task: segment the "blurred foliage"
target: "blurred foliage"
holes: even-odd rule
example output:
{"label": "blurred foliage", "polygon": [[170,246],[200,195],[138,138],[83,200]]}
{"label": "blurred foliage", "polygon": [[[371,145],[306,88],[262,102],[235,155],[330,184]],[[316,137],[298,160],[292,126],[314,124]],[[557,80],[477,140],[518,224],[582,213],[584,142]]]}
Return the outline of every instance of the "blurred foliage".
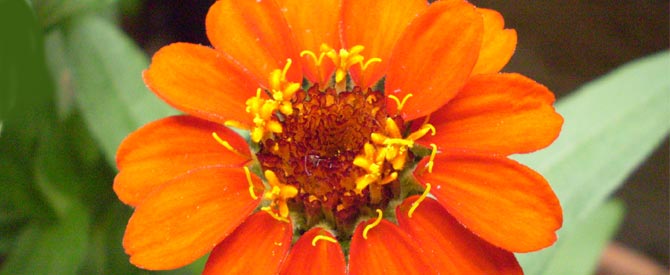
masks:
{"label": "blurred foliage", "polygon": [[[145,89],[140,72],[148,66],[148,58],[118,26],[113,15],[120,13],[134,13],[138,0],[36,0],[32,2],[17,0],[0,0],[0,34],[4,39],[0,45],[0,207],[0,274],[150,274],[131,265],[121,245],[124,229],[132,210],[118,201],[111,188],[115,171],[114,154],[123,137],[149,121],[176,113]],[[556,105],[566,120],[562,136],[549,149],[517,159],[542,172],[552,184],[564,207],[565,222],[556,246],[543,251],[518,256],[527,274],[591,274],[601,250],[616,230],[623,214],[623,206],[617,202],[607,202],[608,197],[667,134],[670,128],[668,121],[669,54],[665,52],[624,67],[586,86]],[[161,274],[199,274],[204,264],[204,258],[189,267]]]}
{"label": "blurred foliage", "polygon": [[[667,105],[670,100],[670,79],[666,76],[670,75],[670,52],[665,51],[630,63],[602,77],[587,84],[556,104],[557,111],[563,115],[565,120],[561,134],[557,140],[548,148],[532,154],[516,157],[520,161],[529,165],[545,176],[552,185],[563,207],[564,221],[563,227],[559,232],[559,242],[554,246],[539,252],[525,255],[520,255],[519,259],[528,274],[555,274],[541,271],[549,265],[553,256],[563,249],[563,243],[580,234],[585,230],[581,225],[594,218],[594,212],[653,151],[670,132],[670,110]],[[568,274],[588,274],[575,271]],[[593,245],[597,244],[597,238],[592,238]],[[562,264],[572,266],[569,261]]]}

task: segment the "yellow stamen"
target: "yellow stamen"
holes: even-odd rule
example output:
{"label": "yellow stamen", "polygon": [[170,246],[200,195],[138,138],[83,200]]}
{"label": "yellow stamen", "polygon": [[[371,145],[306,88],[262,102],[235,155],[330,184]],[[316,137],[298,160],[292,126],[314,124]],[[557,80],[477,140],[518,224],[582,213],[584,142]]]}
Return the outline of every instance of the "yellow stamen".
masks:
{"label": "yellow stamen", "polygon": [[280,216],[285,218],[288,217],[289,211],[287,201],[294,197],[298,195],[298,189],[294,186],[281,183],[278,178],[274,172],[270,170],[266,170],[264,174],[267,180],[271,187],[270,191],[266,191],[264,198],[269,200],[272,202],[268,208],[274,211],[278,211]]}
{"label": "yellow stamen", "polygon": [[367,68],[370,64],[374,63],[378,63],[382,61],[380,58],[376,58],[370,58],[366,63],[362,65],[362,69],[363,71],[367,70]]}
{"label": "yellow stamen", "polygon": [[436,133],[436,128],[431,124],[423,124],[418,130],[410,134],[406,139],[412,140],[414,141],[419,139],[424,136],[430,131],[433,137]]}
{"label": "yellow stamen", "polygon": [[392,173],[380,181],[379,185],[384,185],[391,182],[392,181],[396,180],[398,177],[398,173],[396,172],[394,172]]}
{"label": "yellow stamen", "polygon": [[283,70],[275,70],[271,73],[269,78],[270,88],[272,96],[272,100],[268,100],[268,102],[272,102],[272,106],[271,111],[273,112],[278,109],[282,113],[286,115],[291,115],[293,111],[291,100],[293,96],[301,87],[300,83],[291,82],[286,79],[286,75],[293,61],[289,58],[284,66]]}
{"label": "yellow stamen", "polygon": [[413,213],[419,205],[426,197],[428,195],[431,188],[431,184],[430,183],[426,183],[426,187],[424,191],[420,197],[414,202],[412,204],[409,211],[408,212],[408,217],[412,218]]}
{"label": "yellow stamen", "polygon": [[388,99],[389,98],[395,101],[397,105],[397,111],[400,112],[403,108],[408,99],[414,95],[412,93],[408,93],[408,94],[404,96],[402,100],[401,100],[397,97],[394,95],[388,95]]}
{"label": "yellow stamen", "polygon": [[286,75],[292,63],[292,61],[289,57],[282,71],[281,78],[281,80],[286,81]]}
{"label": "yellow stamen", "polygon": [[364,72],[369,65],[374,63],[381,62],[381,58],[371,58],[365,61],[365,57],[360,53],[366,48],[361,45],[356,45],[348,49],[339,49],[339,51],[332,48],[328,45],[324,43],[320,47],[321,52],[318,57],[313,51],[303,51],[300,53],[301,57],[306,55],[311,57],[315,62],[317,67],[319,67],[319,73],[321,73],[321,64],[324,57],[330,58],[335,66],[335,86],[344,86],[343,81],[345,81],[347,74],[351,66],[358,64]]}
{"label": "yellow stamen", "polygon": [[406,146],[410,148],[412,148],[414,144],[414,140],[398,138],[387,138],[381,143],[384,145],[395,145]]}
{"label": "yellow stamen", "polygon": [[290,222],[287,218],[283,217],[282,217],[277,214],[269,207],[262,207],[261,210],[267,212],[272,217],[277,220],[281,222],[286,222],[286,223]]}
{"label": "yellow stamen", "polygon": [[[382,169],[387,152],[386,148],[378,148],[368,142],[364,146],[364,153],[356,157],[353,162],[354,165],[363,168],[367,172],[365,175],[361,176],[356,179],[356,186],[355,193],[360,194],[364,188],[371,184],[379,181],[382,176]],[[386,178],[379,184],[385,184],[395,179]]]}
{"label": "yellow stamen", "polygon": [[314,61],[317,67],[320,67],[323,60],[323,58],[326,54],[326,52],[322,51],[319,56],[318,59],[316,55],[313,51],[305,50],[300,53],[301,58],[302,57],[304,57],[306,55],[311,57]]}
{"label": "yellow stamen", "polygon": [[383,212],[379,209],[376,209],[376,211],[378,215],[377,219],[372,223],[366,226],[363,231],[363,236],[367,241],[367,235],[368,231],[377,226],[381,221],[383,216]]}
{"label": "yellow stamen", "polygon": [[229,120],[224,122],[224,125],[228,127],[232,127],[240,129],[244,129],[249,130],[249,127],[240,122],[233,120]]}
{"label": "yellow stamen", "polygon": [[337,240],[331,237],[322,235],[318,235],[313,238],[311,244],[313,245],[311,246],[316,246],[316,243],[320,240],[328,241],[329,242],[333,243],[337,243]]}
{"label": "yellow stamen", "polygon": [[432,143],[430,145],[432,148],[428,163],[427,163],[426,167],[429,173],[432,173],[432,171],[434,164],[434,159],[436,155],[437,151],[437,147],[436,144]]}
{"label": "yellow stamen", "polygon": [[[386,118],[385,133],[372,133],[370,137],[371,141],[377,146],[385,149],[384,154],[386,161],[390,162],[395,170],[401,170],[407,161],[408,149],[414,147],[415,141],[427,134],[429,131],[434,135],[436,132],[435,127],[430,124],[425,124],[420,127],[420,129],[403,138],[399,128],[395,121],[391,118]],[[370,158],[366,152],[365,158]],[[379,163],[380,167],[383,163]]]}
{"label": "yellow stamen", "polygon": [[250,157],[243,154],[230,145],[228,142],[220,138],[216,132],[212,132],[212,137],[220,144],[225,148],[233,153],[237,154],[237,155],[245,158],[249,158]]}
{"label": "yellow stamen", "polygon": [[[286,63],[282,70],[277,69],[271,72],[268,79],[269,85],[269,91],[272,98],[267,99],[261,98],[262,89],[258,88],[256,92],[256,96],[249,98],[246,102],[246,112],[250,113],[253,117],[254,127],[250,128],[252,141],[259,142],[272,134],[281,133],[283,129],[281,124],[274,115],[278,111],[285,115],[291,115],[293,112],[293,106],[291,101],[295,93],[300,90],[300,83],[289,82],[286,77],[292,63],[292,59],[287,59]],[[231,122],[233,123],[239,126],[239,123]]]}
{"label": "yellow stamen", "polygon": [[257,200],[258,198],[258,197],[255,193],[254,189],[254,185],[251,178],[250,171],[248,167],[244,166],[243,168],[245,172],[246,178],[248,182],[249,186],[249,191],[250,195],[253,200]]}

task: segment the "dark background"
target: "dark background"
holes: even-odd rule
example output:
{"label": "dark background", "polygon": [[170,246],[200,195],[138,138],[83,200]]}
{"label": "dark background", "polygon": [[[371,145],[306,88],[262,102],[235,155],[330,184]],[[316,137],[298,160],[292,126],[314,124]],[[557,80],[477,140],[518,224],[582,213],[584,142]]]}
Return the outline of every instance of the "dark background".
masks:
{"label": "dark background", "polygon": [[[530,77],[547,86],[559,97],[564,96],[586,82],[596,78],[629,61],[668,48],[669,38],[668,1],[605,1],[601,0],[583,1],[572,0],[564,1],[551,1],[521,0],[511,1],[471,0],[476,6],[497,9],[505,18],[507,27],[516,29],[518,34],[516,53],[504,71],[518,72]],[[628,246],[643,252],[664,265],[668,266],[670,212],[668,192],[669,173],[668,156],[669,145],[667,139],[614,196],[624,199],[628,209],[624,222],[616,239]],[[209,44],[205,36],[204,21],[206,12],[213,1],[182,1],[146,0],[136,10],[123,18],[124,29],[150,54],[168,43],[180,41]]]}

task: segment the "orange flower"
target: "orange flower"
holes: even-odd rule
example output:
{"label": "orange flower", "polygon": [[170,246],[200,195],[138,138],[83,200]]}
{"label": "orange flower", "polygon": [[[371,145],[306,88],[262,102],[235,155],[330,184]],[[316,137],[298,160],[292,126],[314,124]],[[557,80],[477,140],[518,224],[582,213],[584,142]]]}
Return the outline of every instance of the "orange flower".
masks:
{"label": "orange flower", "polygon": [[124,140],[117,153],[118,173],[113,188],[122,201],[136,208],[128,224],[123,243],[132,263],[145,269],[170,269],[184,266],[211,251],[204,274],[523,274],[512,252],[528,252],[551,246],[562,223],[562,212],[556,196],[542,176],[507,157],[512,154],[531,152],[548,146],[559,134],[563,119],[553,110],[554,95],[543,86],[519,74],[499,73],[514,51],[517,33],[504,27],[503,18],[495,11],[477,8],[462,0],[442,0],[429,5],[423,0],[360,1],[356,0],[268,0],[247,1],[219,0],[211,7],[206,19],[207,34],[214,48],[186,43],[170,44],[156,53],[143,79],[154,93],[187,115],[166,118],[144,126]]}

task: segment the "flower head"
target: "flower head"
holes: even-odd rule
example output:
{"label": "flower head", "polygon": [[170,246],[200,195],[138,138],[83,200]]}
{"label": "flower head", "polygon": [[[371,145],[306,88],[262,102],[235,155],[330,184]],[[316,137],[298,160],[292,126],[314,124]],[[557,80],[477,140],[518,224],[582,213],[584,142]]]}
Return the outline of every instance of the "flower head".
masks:
{"label": "flower head", "polygon": [[[552,244],[563,221],[559,202],[544,177],[507,157],[512,154],[531,152],[548,146],[558,136],[563,121],[553,108],[554,97],[548,89],[521,75],[498,72],[510,58],[516,45],[516,32],[504,28],[502,17],[495,11],[477,8],[462,0],[442,0],[429,5],[421,0],[356,1],[352,0],[299,1],[295,0],[220,1],[212,5],[206,19],[207,34],[213,47],[182,43],[170,44],[157,52],[143,78],[150,89],[165,101],[187,114],[158,120],[139,129],[122,142],[116,158],[120,170],[113,187],[122,201],[136,208],[124,235],[124,247],[135,265],[149,269],[169,269],[183,266],[211,251],[204,273],[303,274],[434,274],[522,274],[512,253],[539,250]],[[248,131],[248,141],[236,133]]]}

